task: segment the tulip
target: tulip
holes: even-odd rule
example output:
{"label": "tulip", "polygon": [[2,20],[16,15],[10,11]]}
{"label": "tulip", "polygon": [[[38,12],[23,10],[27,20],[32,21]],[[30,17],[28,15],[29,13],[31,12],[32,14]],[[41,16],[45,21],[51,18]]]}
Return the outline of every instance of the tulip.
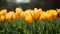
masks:
{"label": "tulip", "polygon": [[34,14],[33,10],[30,10],[30,13],[33,19],[34,19]]}
{"label": "tulip", "polygon": [[48,11],[47,12],[47,13],[52,14],[52,19],[56,19],[58,15],[58,12],[55,10],[50,10]]}
{"label": "tulip", "polygon": [[34,19],[37,20],[38,20],[42,12],[42,9],[39,9],[35,8],[33,12],[34,12]]}
{"label": "tulip", "polygon": [[4,15],[0,16],[0,21],[4,22],[4,16],[2,16]]}
{"label": "tulip", "polygon": [[29,11],[30,10],[27,10],[23,13],[25,13],[25,21],[29,22],[27,23],[32,23],[33,21],[33,19]]}
{"label": "tulip", "polygon": [[57,9],[57,11],[60,17],[60,9]]}
{"label": "tulip", "polygon": [[20,8],[16,8],[15,10],[18,16],[19,15],[20,15],[22,11],[22,9]]}
{"label": "tulip", "polygon": [[39,18],[39,20],[45,20],[46,12],[43,12]]}
{"label": "tulip", "polygon": [[6,20],[11,21],[13,16],[14,12],[10,12],[6,14],[5,17]]}
{"label": "tulip", "polygon": [[26,14],[27,13],[23,12],[20,14],[20,17],[25,18]]}
{"label": "tulip", "polygon": [[26,16],[25,19],[25,21],[29,22],[27,23],[32,23],[33,21],[32,17],[30,16]]}
{"label": "tulip", "polygon": [[13,15],[13,20],[17,20],[19,18],[17,14],[15,12]]}
{"label": "tulip", "polygon": [[3,9],[2,11],[1,9],[0,15],[6,15],[7,13],[7,9]]}

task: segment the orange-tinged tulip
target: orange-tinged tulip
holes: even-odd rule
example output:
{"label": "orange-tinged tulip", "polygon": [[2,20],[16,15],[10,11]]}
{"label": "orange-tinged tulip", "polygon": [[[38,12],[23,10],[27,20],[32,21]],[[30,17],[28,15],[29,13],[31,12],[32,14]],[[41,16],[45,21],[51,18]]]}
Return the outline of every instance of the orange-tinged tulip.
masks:
{"label": "orange-tinged tulip", "polygon": [[34,18],[35,20],[39,19],[40,16],[42,12],[42,9],[36,9],[35,7],[34,12]]}
{"label": "orange-tinged tulip", "polygon": [[4,22],[4,17],[3,15],[0,17],[0,21]]}
{"label": "orange-tinged tulip", "polygon": [[23,13],[25,13],[25,16],[31,16],[30,12],[28,11],[30,10],[27,10]]}
{"label": "orange-tinged tulip", "polygon": [[39,20],[45,20],[46,14],[46,12],[43,12],[40,17]]}
{"label": "orange-tinged tulip", "polygon": [[8,14],[7,13],[7,9],[3,9],[2,11],[1,9],[1,13],[4,15]]}
{"label": "orange-tinged tulip", "polygon": [[60,9],[57,9],[57,11],[60,17]]}
{"label": "orange-tinged tulip", "polygon": [[10,14],[6,14],[5,18],[7,21],[11,21],[12,20],[12,16],[14,16]]}
{"label": "orange-tinged tulip", "polygon": [[17,20],[19,18],[17,14],[15,14],[17,13],[13,14],[13,20]]}
{"label": "orange-tinged tulip", "polygon": [[3,15],[3,14],[0,10],[0,16]]}
{"label": "orange-tinged tulip", "polygon": [[34,19],[36,19],[37,20],[39,16],[39,12],[34,12]]}
{"label": "orange-tinged tulip", "polygon": [[58,17],[58,12],[56,15],[56,13],[52,15],[52,18],[55,19]]}
{"label": "orange-tinged tulip", "polygon": [[25,19],[25,21],[29,22],[27,23],[32,23],[33,21],[32,17],[30,16],[26,16]]}
{"label": "orange-tinged tulip", "polygon": [[20,17],[25,18],[26,14],[27,13],[23,12],[20,14]]}
{"label": "orange-tinged tulip", "polygon": [[8,14],[13,15],[14,13],[14,11],[9,11]]}
{"label": "orange-tinged tulip", "polygon": [[47,13],[48,12],[43,12],[40,17],[39,20],[51,20],[52,19],[52,15]]}
{"label": "orange-tinged tulip", "polygon": [[42,9],[37,10],[39,11],[39,13],[38,20],[39,18],[43,12]]}
{"label": "orange-tinged tulip", "polygon": [[20,17],[25,18],[27,16],[31,14],[27,11],[23,12],[21,12]]}
{"label": "orange-tinged tulip", "polygon": [[27,10],[23,13],[25,13],[25,18],[24,18],[27,22],[32,23],[33,19],[29,11],[30,10]]}
{"label": "orange-tinged tulip", "polygon": [[26,16],[31,15],[29,11],[27,11],[29,10],[25,11],[25,14],[28,15]]}
{"label": "orange-tinged tulip", "polygon": [[34,14],[33,10],[30,10],[30,13],[33,19],[34,19]]}
{"label": "orange-tinged tulip", "polygon": [[60,14],[60,9],[56,9],[58,13],[59,12]]}
{"label": "orange-tinged tulip", "polygon": [[46,12],[45,19],[47,20],[51,20],[52,19],[52,15],[47,13]]}
{"label": "orange-tinged tulip", "polygon": [[37,8],[34,8],[34,19],[37,19],[39,14]]}
{"label": "orange-tinged tulip", "polygon": [[48,11],[47,12],[47,13],[52,14],[52,19],[56,19],[58,15],[58,12],[55,10],[50,10]]}
{"label": "orange-tinged tulip", "polygon": [[15,10],[18,16],[19,14],[20,16],[20,14],[22,11],[22,9],[20,8],[16,8]]}

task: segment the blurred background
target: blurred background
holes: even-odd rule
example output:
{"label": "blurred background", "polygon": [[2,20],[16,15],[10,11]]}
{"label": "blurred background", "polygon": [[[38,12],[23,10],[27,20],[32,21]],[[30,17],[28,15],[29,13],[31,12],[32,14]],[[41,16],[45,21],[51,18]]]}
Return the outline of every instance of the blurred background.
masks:
{"label": "blurred background", "polygon": [[28,9],[41,8],[44,10],[55,9],[60,8],[60,0],[0,0],[0,10],[4,9],[13,10],[18,7],[20,7],[24,10]]}

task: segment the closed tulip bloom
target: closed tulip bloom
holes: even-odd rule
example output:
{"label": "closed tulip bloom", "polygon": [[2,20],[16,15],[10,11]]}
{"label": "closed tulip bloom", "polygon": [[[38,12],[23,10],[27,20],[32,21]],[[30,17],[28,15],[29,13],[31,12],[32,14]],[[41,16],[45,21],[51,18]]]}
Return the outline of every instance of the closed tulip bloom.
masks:
{"label": "closed tulip bloom", "polygon": [[30,10],[26,10],[25,13],[26,15],[30,15],[30,11],[29,13]]}
{"label": "closed tulip bloom", "polygon": [[3,15],[0,17],[0,21],[4,22],[4,17]]}
{"label": "closed tulip bloom", "polygon": [[27,22],[32,23],[33,19],[28,9],[27,11],[26,9],[25,14],[25,19]]}
{"label": "closed tulip bloom", "polygon": [[39,19],[42,20],[51,20],[52,19],[52,15],[45,12],[43,12],[40,17]]}
{"label": "closed tulip bloom", "polygon": [[47,20],[51,20],[52,18],[52,14],[50,14],[46,13],[45,18]]}
{"label": "closed tulip bloom", "polygon": [[37,15],[37,19],[39,19],[39,17],[40,17],[42,13],[42,9],[38,9]]}
{"label": "closed tulip bloom", "polygon": [[13,15],[14,13],[14,11],[9,11],[8,14]]}
{"label": "closed tulip bloom", "polygon": [[3,9],[2,11],[1,9],[1,14],[4,15],[8,14],[7,13],[7,9]]}
{"label": "closed tulip bloom", "polygon": [[11,21],[12,19],[12,15],[13,17],[14,12],[10,12],[6,14],[5,17],[6,20]]}
{"label": "closed tulip bloom", "polygon": [[21,12],[20,17],[25,18],[27,16],[31,14],[27,11],[23,12]]}
{"label": "closed tulip bloom", "polygon": [[40,9],[34,8],[34,12],[33,10],[34,15],[34,19],[37,20],[38,20],[42,12],[42,10]]}
{"label": "closed tulip bloom", "polygon": [[9,14],[8,13],[5,17],[6,20],[11,21],[12,17],[13,16]]}
{"label": "closed tulip bloom", "polygon": [[50,13],[48,14],[52,14],[52,19],[56,19],[58,15],[58,12],[55,10],[50,10],[46,12]]}
{"label": "closed tulip bloom", "polygon": [[13,15],[13,20],[17,20],[19,18],[17,14],[15,12]]}
{"label": "closed tulip bloom", "polygon": [[0,10],[0,16],[3,15],[3,14]]}
{"label": "closed tulip bloom", "polygon": [[25,19],[25,21],[29,22],[27,23],[32,23],[33,21],[32,17],[30,16],[26,16]]}
{"label": "closed tulip bloom", "polygon": [[20,14],[20,17],[25,18],[26,14],[27,13],[23,12]]}
{"label": "closed tulip bloom", "polygon": [[38,13],[39,15],[37,8],[34,8],[34,19],[36,20],[38,17]]}
{"label": "closed tulip bloom", "polygon": [[60,17],[60,9],[57,9],[57,11]]}
{"label": "closed tulip bloom", "polygon": [[40,17],[39,20],[45,20],[46,12],[43,12]]}
{"label": "closed tulip bloom", "polygon": [[34,19],[34,14],[33,10],[30,10],[30,13],[33,19]]}
{"label": "closed tulip bloom", "polygon": [[19,14],[20,16],[20,14],[22,11],[22,9],[20,8],[16,8],[15,10],[18,16]]}

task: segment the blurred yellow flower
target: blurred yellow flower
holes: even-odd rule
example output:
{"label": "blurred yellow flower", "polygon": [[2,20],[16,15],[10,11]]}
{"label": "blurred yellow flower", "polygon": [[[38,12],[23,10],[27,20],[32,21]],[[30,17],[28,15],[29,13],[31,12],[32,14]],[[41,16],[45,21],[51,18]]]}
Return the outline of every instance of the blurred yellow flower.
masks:
{"label": "blurred yellow flower", "polygon": [[60,9],[57,9],[58,14],[60,17]]}
{"label": "blurred yellow flower", "polygon": [[13,20],[17,20],[19,18],[17,14],[15,12],[13,15]]}
{"label": "blurred yellow flower", "polygon": [[39,20],[45,20],[46,14],[46,12],[42,12],[41,17],[40,15]]}
{"label": "blurred yellow flower", "polygon": [[4,15],[0,16],[0,21],[4,22],[4,16],[2,16]]}
{"label": "blurred yellow flower", "polygon": [[6,15],[7,13],[7,9],[4,9],[0,11],[0,15]]}
{"label": "blurred yellow flower", "polygon": [[34,19],[34,14],[33,10],[30,10],[30,13],[33,19]]}
{"label": "blurred yellow flower", "polygon": [[27,23],[32,23],[33,21],[32,17],[30,16],[26,16],[25,19],[25,21],[29,22]]}
{"label": "blurred yellow flower", "polygon": [[6,14],[5,17],[6,20],[11,21],[13,16],[14,12],[10,12]]}
{"label": "blurred yellow flower", "polygon": [[12,17],[12,15],[8,14],[5,16],[5,18],[7,21],[11,21]]}
{"label": "blurred yellow flower", "polygon": [[52,14],[50,14],[46,13],[45,18],[47,20],[51,20],[52,18]]}
{"label": "blurred yellow flower", "polygon": [[33,21],[33,19],[29,11],[30,10],[27,10],[23,13],[25,13],[25,20],[30,23],[34,22]]}
{"label": "blurred yellow flower", "polygon": [[20,16],[20,14],[22,11],[22,9],[20,8],[16,8],[15,10],[18,16],[19,14]]}
{"label": "blurred yellow flower", "polygon": [[47,13],[52,14],[52,19],[56,19],[58,15],[58,12],[55,10],[48,10]]}
{"label": "blurred yellow flower", "polygon": [[25,18],[26,15],[25,12],[22,12],[20,15],[20,17]]}
{"label": "blurred yellow flower", "polygon": [[13,15],[14,13],[14,11],[9,11],[8,14]]}

